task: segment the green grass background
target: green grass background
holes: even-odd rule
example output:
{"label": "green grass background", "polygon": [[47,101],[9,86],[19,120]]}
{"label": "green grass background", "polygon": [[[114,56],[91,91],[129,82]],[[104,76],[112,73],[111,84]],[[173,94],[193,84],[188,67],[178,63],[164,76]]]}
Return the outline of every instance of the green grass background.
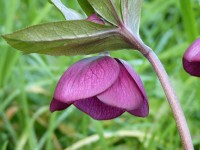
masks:
{"label": "green grass background", "polygon": [[[150,115],[146,118],[137,118],[126,113],[116,119],[108,121],[95,121],[73,107],[63,111],[54,113],[50,113],[49,106],[57,82],[64,71],[72,64],[83,57],[88,56],[60,57],[56,57],[34,54],[28,55],[24,55],[8,46],[4,40],[0,38],[0,149],[5,150],[59,150],[63,149],[70,150],[78,149],[83,150],[166,150],[178,150],[182,148],[178,132],[170,108],[160,84],[150,64],[137,51],[122,51],[112,52],[111,55],[125,60],[131,64],[140,75],[144,83],[149,100],[150,110]],[[191,77],[182,69],[182,57],[184,52],[191,42],[199,36],[200,16],[200,0],[144,0],[142,8],[141,25],[140,31],[141,36],[145,43],[154,49],[163,63],[171,79],[172,83],[179,98],[191,132],[194,146],[196,150],[200,150],[200,78]],[[64,18],[57,9],[46,0],[0,0],[0,34],[6,34],[31,25],[48,22],[64,20]],[[75,0],[62,0],[66,5],[81,12],[80,8]]]}

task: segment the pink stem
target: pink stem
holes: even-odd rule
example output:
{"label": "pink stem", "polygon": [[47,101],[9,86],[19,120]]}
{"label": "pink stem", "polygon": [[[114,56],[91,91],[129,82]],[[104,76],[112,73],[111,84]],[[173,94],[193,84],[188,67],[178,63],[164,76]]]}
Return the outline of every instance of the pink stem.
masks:
{"label": "pink stem", "polygon": [[184,150],[194,150],[191,137],[187,123],[183,112],[177,97],[172,86],[167,73],[166,72],[162,64],[155,53],[151,50],[148,50],[148,53],[144,54],[145,56],[149,61],[152,65],[160,81],[165,93],[171,108],[174,115],[174,116],[178,129],[180,135]]}
{"label": "pink stem", "polygon": [[134,36],[122,23],[118,32],[127,40],[127,42],[133,46],[133,49],[138,49],[149,61],[153,67],[160,81],[165,93],[171,108],[176,122],[183,146],[184,150],[194,150],[191,137],[189,130],[184,114],[180,105],[177,97],[169,79],[168,75],[165,70],[162,64],[155,53],[147,46],[143,43],[143,42],[138,36]]}

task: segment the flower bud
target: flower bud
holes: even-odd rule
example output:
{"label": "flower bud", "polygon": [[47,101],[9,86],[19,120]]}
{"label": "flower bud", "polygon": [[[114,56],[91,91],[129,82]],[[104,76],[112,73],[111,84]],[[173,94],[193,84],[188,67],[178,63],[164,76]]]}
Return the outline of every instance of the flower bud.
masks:
{"label": "flower bud", "polygon": [[93,14],[86,19],[89,21],[94,22],[100,24],[104,24],[104,21],[95,14]]}
{"label": "flower bud", "polygon": [[192,43],[188,49],[186,51],[183,58],[183,66],[186,72],[188,72],[190,75],[200,77],[200,38],[198,39]]}

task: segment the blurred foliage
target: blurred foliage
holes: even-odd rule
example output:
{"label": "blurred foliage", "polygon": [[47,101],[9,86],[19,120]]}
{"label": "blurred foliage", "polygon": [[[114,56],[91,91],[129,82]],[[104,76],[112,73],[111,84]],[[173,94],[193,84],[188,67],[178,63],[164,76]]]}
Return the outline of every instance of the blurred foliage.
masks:
{"label": "blurred foliage", "polygon": [[[1,38],[0,43],[0,138],[1,148],[11,150],[15,149],[20,150],[26,149],[33,150],[49,150],[54,149],[59,150],[67,148],[70,150],[75,149],[88,150],[92,149],[99,150],[103,149],[112,150],[128,150],[132,149],[139,150],[175,150],[182,149],[178,132],[170,108],[160,84],[150,64],[136,51],[124,51],[112,52],[111,56],[120,58],[128,61],[141,76],[143,80],[149,99],[150,109],[150,113],[148,117],[144,119],[125,114],[113,120],[107,121],[95,121],[73,107],[63,111],[51,114],[49,110],[49,105],[57,82],[64,71],[73,63],[85,56],[65,57],[56,57],[33,54],[29,55],[23,55],[10,47]],[[182,56],[192,39],[199,35],[197,26],[200,24],[200,4],[198,0],[144,0],[142,8],[141,25],[140,31],[142,39],[156,52],[166,68],[179,98],[188,122],[194,145],[196,150],[200,149],[200,79],[192,77],[185,73],[182,67]],[[47,22],[63,20],[65,19],[56,8],[47,1],[31,0],[0,0],[0,34],[8,33],[32,25]],[[62,0],[67,6],[83,13],[76,0]],[[190,20],[194,20],[196,24],[191,24]],[[187,9],[190,14],[185,15]],[[184,5],[184,2],[192,5]]]}

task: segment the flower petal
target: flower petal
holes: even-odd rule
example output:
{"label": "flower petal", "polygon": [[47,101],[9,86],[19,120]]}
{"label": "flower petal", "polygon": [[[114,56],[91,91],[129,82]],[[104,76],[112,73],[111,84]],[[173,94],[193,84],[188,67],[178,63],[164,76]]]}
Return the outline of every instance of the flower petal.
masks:
{"label": "flower petal", "polygon": [[148,116],[149,112],[149,108],[148,101],[146,100],[144,100],[143,104],[138,108],[131,111],[128,111],[129,113],[135,116],[141,117],[145,117]]}
{"label": "flower petal", "polygon": [[200,38],[198,39],[192,43],[185,53],[184,56],[188,61],[200,61]]}
{"label": "flower petal", "polygon": [[186,71],[191,75],[200,77],[200,38],[196,40],[187,50],[184,55],[183,60],[183,66]]}
{"label": "flower petal", "polygon": [[142,95],[145,101],[146,100],[148,103],[148,100],[145,89],[143,85],[142,81],[140,77],[132,68],[132,66],[130,66],[126,61],[119,59],[115,59],[117,60],[125,67],[128,72],[132,77],[139,89],[142,94]]}
{"label": "flower petal", "polygon": [[112,58],[107,56],[99,56],[97,57],[93,57],[85,59],[82,60],[72,65],[63,75],[59,81],[55,91],[54,97],[58,100],[66,103],[73,102],[73,101],[87,98],[92,97],[104,91],[112,85],[117,78],[119,74],[119,66],[115,59]]}
{"label": "flower petal", "polygon": [[93,118],[97,120],[107,120],[115,118],[121,115],[124,111],[124,110],[107,105],[102,102],[96,97],[91,97],[93,98],[89,98],[81,100],[76,101],[74,104],[77,108],[84,112]]}
{"label": "flower petal", "polygon": [[101,101],[109,105],[123,109],[129,110],[130,111],[134,109],[136,109],[141,106],[144,100],[144,96],[142,92],[141,93],[140,85],[141,87],[142,83],[139,83],[139,85],[137,85],[139,80],[141,82],[141,81],[139,77],[133,69],[129,70],[131,71],[131,75],[122,63],[117,59],[116,59],[118,62],[120,67],[120,71],[118,79],[115,82],[111,87],[102,93],[96,96],[101,100]]}
{"label": "flower petal", "polygon": [[143,101],[142,105],[138,108],[134,110],[129,111],[129,113],[130,113],[136,116],[141,117],[146,117],[149,113],[149,109],[148,100],[145,89],[142,82],[140,77],[139,76],[126,61],[119,59],[117,60],[120,61],[132,77],[136,83],[143,96]]}
{"label": "flower petal", "polygon": [[191,75],[194,76],[200,77],[200,62],[189,62],[187,59],[183,58],[183,64],[184,68],[186,71],[187,72]]}
{"label": "flower petal", "polygon": [[51,112],[62,110],[63,110],[69,107],[71,104],[64,103],[57,100],[53,98],[52,102],[51,100],[50,109]]}

